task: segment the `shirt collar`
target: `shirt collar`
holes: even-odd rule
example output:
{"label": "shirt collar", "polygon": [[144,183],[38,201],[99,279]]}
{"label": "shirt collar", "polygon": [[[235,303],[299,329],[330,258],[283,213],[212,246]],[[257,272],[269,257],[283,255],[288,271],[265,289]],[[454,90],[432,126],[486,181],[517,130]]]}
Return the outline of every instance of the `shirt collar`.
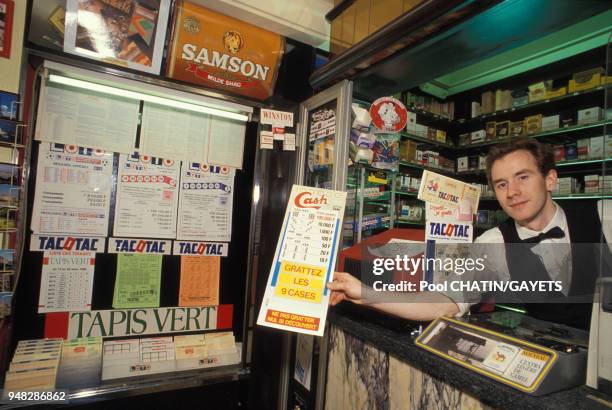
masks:
{"label": "shirt collar", "polygon": [[556,209],[553,217],[545,227],[543,230],[539,231],[532,230],[520,225],[515,221],[515,225],[519,238],[522,240],[538,235],[539,233],[546,232],[552,228],[556,226],[560,227],[567,235],[568,231],[566,215],[562,208],[554,202],[553,203]]}

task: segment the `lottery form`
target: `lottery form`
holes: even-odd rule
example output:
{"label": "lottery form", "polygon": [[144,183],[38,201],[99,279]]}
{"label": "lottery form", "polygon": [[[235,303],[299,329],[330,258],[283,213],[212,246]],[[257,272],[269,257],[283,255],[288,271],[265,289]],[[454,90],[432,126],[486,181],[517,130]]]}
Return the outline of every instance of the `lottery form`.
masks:
{"label": "lottery form", "polygon": [[229,242],[231,238],[235,169],[223,166],[211,166],[195,163],[184,163],[181,173],[180,196],[178,214],[177,238],[183,240]]}
{"label": "lottery form", "polygon": [[85,251],[65,251],[65,250],[44,251],[38,313],[81,311],[90,311],[93,286],[95,259],[95,252]]}
{"label": "lottery form", "polygon": [[324,330],[330,292],[326,287],[327,282],[331,281],[336,261],[340,232],[346,199],[346,192],[337,191],[294,185],[290,197],[268,282],[257,323],[261,325],[308,334],[321,336]]}
{"label": "lottery form", "polygon": [[155,158],[148,155],[135,153],[131,155],[120,154],[117,187],[117,193],[114,223],[114,236],[157,238],[174,238],[176,234],[176,222],[178,198],[178,183],[180,163],[172,160]]}
{"label": "lottery form", "polygon": [[31,226],[32,231],[36,234],[54,234],[67,233],[76,235],[107,236],[112,182],[113,153],[70,145],[41,143],[39,147],[38,168],[36,175],[36,187]]}

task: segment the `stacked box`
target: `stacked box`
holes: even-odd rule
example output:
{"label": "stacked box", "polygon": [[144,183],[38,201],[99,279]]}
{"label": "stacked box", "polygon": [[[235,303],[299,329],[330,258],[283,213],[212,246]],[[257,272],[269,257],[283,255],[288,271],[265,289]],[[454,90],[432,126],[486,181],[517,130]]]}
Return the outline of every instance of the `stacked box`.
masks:
{"label": "stacked box", "polygon": [[468,158],[467,156],[457,157],[457,172],[467,171],[468,169]]}
{"label": "stacked box", "polygon": [[600,107],[592,107],[584,109],[578,111],[577,116],[578,119],[577,122],[580,125],[585,124],[594,123],[599,121],[601,117],[601,111],[602,111]]}
{"label": "stacked box", "polygon": [[548,131],[558,129],[559,127],[560,116],[558,115],[553,115],[551,116],[547,116],[542,118],[542,120],[541,127],[542,131]]}
{"label": "stacked box", "polygon": [[37,340],[27,340],[18,342],[17,348],[5,377],[4,391],[45,390],[50,390],[55,388],[63,340],[61,339],[39,339]]}
{"label": "stacked box", "polygon": [[577,192],[576,178],[572,177],[563,177],[558,179],[558,189],[557,193],[560,195],[568,195]]}
{"label": "stacked box", "polygon": [[589,158],[594,159],[604,159],[604,136],[597,136],[589,138]]}
{"label": "stacked box", "polygon": [[577,158],[581,160],[584,160],[589,158],[589,144],[590,140],[586,138],[582,138],[584,139],[578,139],[577,142]]}
{"label": "stacked box", "polygon": [[598,175],[586,175],[584,178],[584,192],[587,193],[599,193],[600,191],[600,176]]}
{"label": "stacked box", "polygon": [[56,386],[59,389],[73,389],[90,387],[99,385],[101,379],[102,363],[102,338],[98,337],[73,339],[65,341],[63,345]]}

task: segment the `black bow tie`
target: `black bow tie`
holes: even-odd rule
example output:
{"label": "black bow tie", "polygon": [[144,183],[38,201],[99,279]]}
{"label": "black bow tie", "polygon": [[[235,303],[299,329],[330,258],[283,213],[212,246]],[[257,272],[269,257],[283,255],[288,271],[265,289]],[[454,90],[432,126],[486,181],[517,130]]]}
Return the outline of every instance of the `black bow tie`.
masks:
{"label": "black bow tie", "polygon": [[559,227],[557,226],[550,229],[549,231],[541,233],[539,235],[529,238],[525,239],[520,242],[524,243],[531,243],[535,244],[540,242],[546,239],[557,239],[565,237],[565,232]]}

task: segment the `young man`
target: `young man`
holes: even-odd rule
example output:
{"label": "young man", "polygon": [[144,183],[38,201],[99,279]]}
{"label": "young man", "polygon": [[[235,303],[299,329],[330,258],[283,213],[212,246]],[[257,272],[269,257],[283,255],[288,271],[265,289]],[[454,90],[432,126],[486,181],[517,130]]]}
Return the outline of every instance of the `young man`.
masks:
{"label": "young man", "polygon": [[[489,247],[493,252],[487,264],[488,274],[500,280],[555,280],[563,283],[563,293],[556,295],[556,301],[571,294],[587,295],[593,292],[597,268],[595,255],[585,254],[587,247],[571,253],[570,242],[597,243],[601,240],[601,225],[595,202],[584,204],[578,210],[570,209],[565,210],[552,200],[552,193],[558,180],[553,153],[550,148],[532,139],[525,139],[510,145],[500,145],[492,148],[487,159],[487,176],[501,207],[510,217],[507,221],[488,231],[476,239],[475,243],[516,243],[569,244],[557,247],[559,251],[538,253],[525,246],[498,246]],[[336,272],[333,281],[327,285],[332,291],[330,302],[333,306],[343,300],[361,304],[403,318],[414,320],[432,320],[442,315],[461,316],[469,310],[470,303],[455,301],[441,293],[424,292],[409,294],[405,303],[368,303],[368,298],[362,296],[362,283],[348,273]],[[528,304],[529,314],[544,319],[565,323],[571,326],[586,328],[590,317],[590,304],[546,303]],[[580,272],[573,267],[581,266]]]}

